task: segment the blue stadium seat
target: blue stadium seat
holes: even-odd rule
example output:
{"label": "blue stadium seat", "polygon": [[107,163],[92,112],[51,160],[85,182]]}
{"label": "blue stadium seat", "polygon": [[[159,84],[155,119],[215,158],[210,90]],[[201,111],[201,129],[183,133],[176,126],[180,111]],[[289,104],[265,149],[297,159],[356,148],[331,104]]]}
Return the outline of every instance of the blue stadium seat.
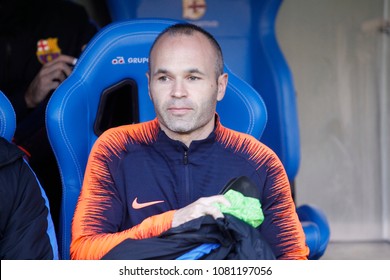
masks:
{"label": "blue stadium seat", "polygon": [[12,105],[9,100],[1,90],[0,92],[0,136],[6,139],[11,142],[15,132],[16,126],[16,116]]}
{"label": "blue stadium seat", "polygon": [[305,204],[298,207],[297,210],[298,216],[301,222],[306,236],[306,240],[307,244],[310,249],[309,259],[316,260],[321,258],[325,252],[330,239],[330,227],[327,219],[324,212],[316,206],[312,205]]}
{"label": "blue stadium seat", "polygon": [[[138,106],[127,105],[124,109],[131,113],[137,112],[129,122],[138,122],[147,121],[155,118],[154,108],[148,94],[147,80],[146,75],[149,50],[153,41],[162,30],[177,21],[160,19],[139,19],[137,20],[115,22],[101,29],[88,45],[71,74],[56,90],[49,101],[46,112],[46,116],[48,136],[58,162],[63,186],[63,193],[59,234],[59,242],[60,252],[63,259],[69,259],[69,248],[71,240],[71,224],[75,208],[82,184],[85,169],[90,151],[95,141],[104,128],[96,122],[102,119],[101,103],[108,104],[106,93],[119,91],[123,94],[136,89],[135,96],[130,97]],[[259,138],[263,132],[267,119],[267,113],[265,105],[260,95],[248,84],[233,74],[226,65],[225,70],[229,75],[229,81],[225,97],[217,106],[217,110],[224,125]],[[126,92],[119,90],[123,84]],[[111,115],[116,111],[111,109]]]}

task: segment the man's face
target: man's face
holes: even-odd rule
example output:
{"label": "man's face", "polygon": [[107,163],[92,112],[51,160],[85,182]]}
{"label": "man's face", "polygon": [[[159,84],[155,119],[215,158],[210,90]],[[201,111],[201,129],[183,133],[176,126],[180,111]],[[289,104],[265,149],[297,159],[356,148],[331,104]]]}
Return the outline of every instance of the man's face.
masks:
{"label": "man's face", "polygon": [[217,100],[218,101],[222,99],[225,91],[227,80],[227,75],[221,75],[217,80],[215,67],[216,63],[216,55],[211,45],[205,37],[199,33],[195,33],[192,35],[177,35],[173,36],[165,34],[156,45],[151,55],[151,60],[149,82],[149,93],[154,105],[156,113],[162,128],[169,136],[189,135],[192,140],[201,139],[207,137],[214,127],[214,119]]}

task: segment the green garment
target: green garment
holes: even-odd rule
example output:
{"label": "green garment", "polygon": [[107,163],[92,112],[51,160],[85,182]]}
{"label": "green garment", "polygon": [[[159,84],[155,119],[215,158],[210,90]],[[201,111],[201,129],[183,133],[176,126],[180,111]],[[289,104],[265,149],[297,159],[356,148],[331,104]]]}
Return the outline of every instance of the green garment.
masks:
{"label": "green garment", "polygon": [[259,200],[255,198],[245,196],[241,193],[237,191],[231,189],[224,194],[225,198],[231,203],[230,207],[220,204],[216,204],[222,213],[230,214],[247,223],[256,228],[263,222],[264,216],[261,208],[261,204]]}

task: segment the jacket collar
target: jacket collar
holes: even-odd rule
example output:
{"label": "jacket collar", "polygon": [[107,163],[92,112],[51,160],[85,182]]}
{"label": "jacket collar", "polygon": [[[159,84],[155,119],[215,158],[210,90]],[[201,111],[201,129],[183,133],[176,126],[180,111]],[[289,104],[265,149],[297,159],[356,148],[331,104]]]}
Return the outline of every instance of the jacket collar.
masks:
{"label": "jacket collar", "polygon": [[1,137],[0,138],[0,167],[7,165],[23,157],[24,153],[14,144],[9,142],[5,139]]}
{"label": "jacket collar", "polygon": [[[183,143],[177,140],[170,139],[160,127],[157,136],[156,146],[161,152],[166,153],[176,153],[180,155],[180,159],[182,159],[182,154],[186,152],[191,155],[191,159],[196,159],[205,155],[207,155],[207,151],[212,148],[215,143],[216,137],[216,131],[220,130],[221,126],[218,114],[216,114],[214,130],[209,134],[207,138],[200,140],[192,141],[189,148]],[[154,120],[158,122],[157,118]]]}

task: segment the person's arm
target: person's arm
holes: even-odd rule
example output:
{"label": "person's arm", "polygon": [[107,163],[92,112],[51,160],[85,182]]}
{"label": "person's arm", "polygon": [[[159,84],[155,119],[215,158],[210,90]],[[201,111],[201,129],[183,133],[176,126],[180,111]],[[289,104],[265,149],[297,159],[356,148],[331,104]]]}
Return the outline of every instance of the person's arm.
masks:
{"label": "person's arm", "polygon": [[275,153],[269,150],[266,167],[266,175],[264,192],[261,200],[264,217],[264,221],[260,228],[261,232],[272,247],[277,259],[307,259],[309,251],[305,241],[305,237],[302,226],[297,215],[294,202],[292,198],[290,184],[284,168]]}
{"label": "person's arm", "polygon": [[[172,217],[175,211],[173,210],[147,218],[139,224],[126,230],[120,232],[108,233],[101,232],[96,224],[96,228],[88,228],[81,221],[82,214],[80,211],[76,211],[72,227],[72,241],[70,250],[71,252],[71,259],[100,259],[112,249],[126,239],[130,238],[133,239],[144,239],[159,235],[161,233],[171,228]],[[95,220],[93,216],[91,216],[91,220]],[[84,204],[79,201],[80,206]],[[121,217],[121,212],[117,214]]]}

